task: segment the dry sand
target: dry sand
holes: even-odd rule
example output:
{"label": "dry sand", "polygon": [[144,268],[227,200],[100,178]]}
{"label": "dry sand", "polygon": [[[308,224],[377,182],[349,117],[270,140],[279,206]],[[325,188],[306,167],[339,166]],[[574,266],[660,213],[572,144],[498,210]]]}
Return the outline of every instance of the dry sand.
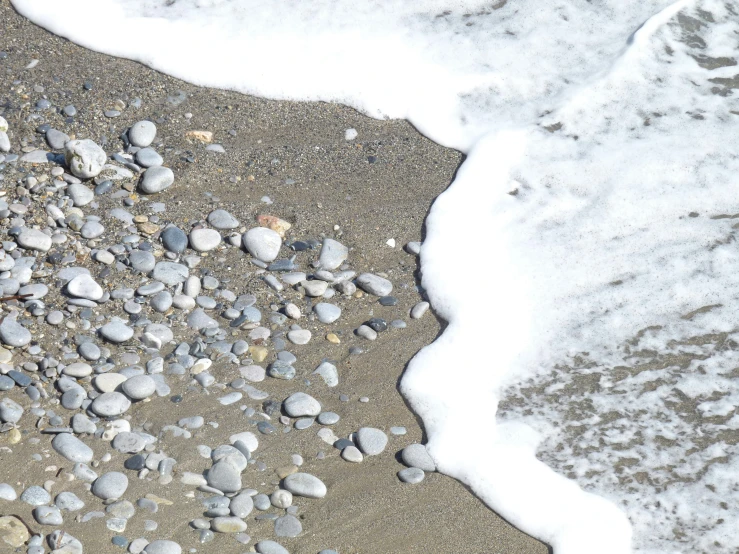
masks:
{"label": "dry sand", "polygon": [[[292,452],[305,456],[304,469],[325,479],[330,492],[324,500],[298,500],[305,530],[301,537],[283,541],[293,554],[313,554],[324,548],[334,548],[343,554],[447,552],[526,554],[546,553],[548,547],[511,527],[455,480],[433,473],[417,486],[400,484],[395,473],[403,467],[394,456],[403,446],[423,438],[422,428],[396,388],[408,360],[441,331],[442,323],[429,314],[420,321],[409,321],[407,310],[421,298],[415,288],[419,277],[416,259],[398,248],[410,240],[421,240],[424,218],[435,197],[449,185],[462,155],[429,142],[404,121],[376,121],[340,105],[278,102],[192,86],[134,63],[91,52],[43,31],[17,15],[7,0],[0,0],[0,50],[10,53],[0,64],[0,114],[10,121],[14,142],[33,135],[37,122],[23,123],[40,94],[32,86],[41,84],[55,107],[74,103],[80,114],[70,126],[60,114],[47,114],[45,120],[62,131],[118,145],[116,137],[132,123],[143,118],[154,118],[166,148],[160,151],[177,176],[176,184],[153,200],[167,203],[166,219],[186,223],[204,218],[214,207],[223,207],[246,223],[265,211],[292,222],[291,237],[335,237],[350,246],[353,268],[389,272],[401,303],[395,307],[382,307],[369,297],[353,301],[335,327],[343,342],[334,346],[318,334],[308,346],[293,348],[306,375],[326,356],[338,362],[342,382],[335,390],[314,382],[310,391],[343,417],[334,430],[341,437],[365,425],[386,429],[397,424],[409,428],[406,437],[392,437],[386,453],[355,465],[340,460],[339,452],[315,437],[316,428],[263,439],[258,455],[271,468],[287,465]],[[236,406],[221,407],[213,397],[188,389],[187,382],[172,385],[173,393],[183,391],[184,400],[176,405],[163,398],[137,407],[133,419],[137,424],[149,423],[152,433],[182,417],[199,414],[220,424],[219,429],[204,428],[188,440],[165,438],[159,446],[179,460],[178,471],[201,471],[209,465],[194,451],[197,444],[219,445],[232,432],[248,429]],[[167,486],[139,480],[130,472],[131,486],[125,497],[133,501],[149,491],[174,502],[150,516],[139,509],[124,534],[128,537],[173,538],[186,549],[195,548],[200,552],[243,552],[250,549],[223,535],[202,546],[187,522],[203,513],[199,500],[184,497],[190,489],[175,481]],[[69,466],[48,447],[48,439],[31,427],[29,417],[21,444],[0,455],[0,480],[21,488],[56,478],[45,468]],[[260,280],[242,277],[255,269],[233,250],[205,259],[202,266],[232,277],[232,289],[240,293],[259,288],[259,294],[270,295]],[[64,528],[82,540],[87,552],[117,552],[102,518],[79,524],[67,514]],[[401,317],[410,322],[406,330],[383,333],[374,344],[354,337],[351,330],[373,315],[390,319]],[[190,129],[211,130],[227,154],[212,153],[186,141],[183,134]],[[36,531],[50,532],[33,522],[30,507],[19,502],[0,504],[0,515],[18,514]],[[301,387],[299,383],[269,380],[259,385],[279,400]],[[279,480],[271,470],[246,476],[244,484],[265,491]],[[107,119],[101,114],[119,98],[127,103],[139,96],[143,107],[125,109],[119,118]],[[248,533],[255,539],[273,537],[270,521],[254,522],[254,512],[248,519]],[[101,504],[76,483],[61,486],[77,492],[88,504],[81,513],[99,509]],[[224,383],[237,376],[235,367],[216,367],[214,374]],[[104,469],[119,470],[125,456],[116,453]],[[160,523],[156,533],[144,533],[143,520],[149,518]],[[176,107],[165,99],[181,90],[187,98]],[[357,140],[346,142],[343,132],[351,126],[358,130]],[[356,345],[366,349],[363,355],[348,357],[348,347]],[[98,440],[96,458],[110,449]],[[42,462],[32,462],[33,453],[49,454]],[[183,160],[187,150],[198,160],[194,164]],[[267,194],[275,203],[267,207],[259,200]],[[394,237],[399,247],[389,248],[384,241]],[[33,59],[41,60],[34,69],[23,69]],[[82,90],[85,80],[94,84],[91,91]],[[350,402],[339,402],[339,393],[349,395]],[[315,459],[319,449],[327,453],[324,460]],[[29,444],[30,437],[41,437],[39,445]],[[58,337],[46,336],[42,341],[57,341]]]}

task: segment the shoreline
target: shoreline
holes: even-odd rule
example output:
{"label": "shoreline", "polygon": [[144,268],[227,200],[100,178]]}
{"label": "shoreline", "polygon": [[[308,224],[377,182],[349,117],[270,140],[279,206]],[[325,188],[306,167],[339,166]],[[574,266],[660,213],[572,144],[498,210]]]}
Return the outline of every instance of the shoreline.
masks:
{"label": "shoreline", "polygon": [[[400,306],[390,309],[362,299],[341,317],[341,345],[305,345],[298,356],[311,369],[326,355],[341,361],[341,384],[334,390],[321,392],[327,406],[342,414],[342,425],[334,430],[341,437],[360,426],[406,426],[409,434],[391,439],[387,452],[357,465],[344,462],[330,446],[318,443],[314,431],[292,432],[286,439],[259,449],[260,458],[273,467],[285,464],[291,453],[300,452],[309,468],[324,476],[330,492],[324,500],[300,503],[304,534],[284,542],[293,554],[306,554],[329,548],[348,553],[405,552],[454,551],[535,554],[547,552],[547,547],[506,524],[455,480],[432,473],[419,485],[403,485],[395,475],[403,466],[394,457],[402,447],[422,439],[423,431],[396,388],[407,360],[437,335],[442,325],[429,314],[400,333],[386,333],[370,345],[350,334],[367,317],[402,317],[420,298],[414,289],[419,269],[416,258],[401,250],[407,242],[420,240],[424,218],[434,198],[448,186],[462,156],[426,140],[405,121],[376,121],[343,106],[265,100],[186,84],[135,63],[88,51],[40,29],[16,14],[7,0],[0,3],[0,25],[9,57],[0,61],[7,83],[0,91],[6,107],[1,113],[11,124],[13,146],[22,138],[31,137],[40,121],[23,123],[23,104],[47,96],[56,107],[74,103],[80,113],[69,124],[59,113],[43,115],[57,129],[98,140],[105,135],[111,151],[119,134],[138,119],[156,119],[164,146],[160,151],[177,176],[176,186],[149,201],[166,202],[168,219],[185,223],[204,218],[211,209],[224,208],[246,222],[265,210],[292,223],[292,237],[331,237],[351,246],[350,260],[363,270],[389,273],[396,284]],[[159,521],[157,537],[174,536],[183,547],[211,553],[219,548],[249,549],[220,534],[213,542],[201,545],[187,523],[202,513],[200,503],[184,496],[187,490],[176,481],[166,487],[153,486],[153,492],[175,503],[148,518]],[[171,415],[172,405],[161,398],[142,407],[133,418],[154,423],[197,413],[221,424],[203,440],[213,445],[241,426],[209,399],[194,394]],[[70,516],[64,523],[89,551],[111,551],[111,535],[101,518],[78,524]],[[41,484],[51,475],[44,470],[51,464],[64,465],[48,447],[51,459],[32,463],[21,480],[9,466],[0,470],[0,482]],[[188,471],[199,469],[194,439],[164,443]],[[183,138],[186,131],[195,129],[211,130],[226,153],[209,152]],[[1,515],[16,513],[32,523],[29,507],[17,501],[7,505],[0,504]],[[24,441],[12,449],[14,458],[26,462],[40,447]],[[251,516],[248,531],[255,539],[270,537],[269,521],[255,522]],[[144,494],[152,484],[132,477],[127,498],[133,501]],[[143,535],[143,516],[135,515],[125,533],[129,537]],[[128,105],[119,118],[107,119],[102,114],[120,99]],[[250,269],[243,259],[230,257],[234,281]],[[290,387],[270,382],[275,398],[289,394]],[[267,488],[276,476],[264,473],[255,484]],[[357,128],[358,138],[348,143],[343,136],[346,128]],[[349,359],[348,347],[361,346],[366,353]],[[202,265],[215,271],[224,263],[207,258]],[[122,460],[117,455],[107,465],[113,470]],[[84,512],[98,509],[92,496]],[[348,394],[352,401],[340,403],[338,393]],[[23,69],[33,58],[40,61],[33,69]],[[314,460],[318,449],[326,451],[324,460]],[[136,97],[143,101],[138,109],[129,106]],[[274,203],[266,206],[259,199],[268,195]],[[391,248],[384,243],[392,237],[398,246]],[[44,93],[34,92],[34,85],[44,86]]]}

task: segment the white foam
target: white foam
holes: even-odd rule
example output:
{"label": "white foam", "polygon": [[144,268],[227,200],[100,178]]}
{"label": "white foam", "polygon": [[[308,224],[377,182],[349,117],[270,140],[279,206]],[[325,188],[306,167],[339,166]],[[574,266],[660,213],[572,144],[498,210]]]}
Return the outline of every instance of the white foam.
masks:
{"label": "white foam", "polygon": [[524,530],[552,544],[557,554],[604,553],[728,552],[739,548],[738,452],[730,433],[737,430],[737,343],[732,338],[739,315],[739,252],[730,215],[739,214],[739,158],[734,147],[739,105],[731,88],[736,70],[719,59],[735,56],[739,8],[735,2],[647,0],[510,0],[506,2],[433,0],[353,2],[346,0],[12,0],[20,12],[46,28],[90,48],[134,59],[191,82],[277,98],[343,102],[376,117],[406,118],[431,139],[469,154],[451,187],[433,205],[421,254],[424,286],[437,313],[450,322],[442,337],[413,358],[401,387],[427,426],[430,450],[440,470],[465,482],[490,506]]}

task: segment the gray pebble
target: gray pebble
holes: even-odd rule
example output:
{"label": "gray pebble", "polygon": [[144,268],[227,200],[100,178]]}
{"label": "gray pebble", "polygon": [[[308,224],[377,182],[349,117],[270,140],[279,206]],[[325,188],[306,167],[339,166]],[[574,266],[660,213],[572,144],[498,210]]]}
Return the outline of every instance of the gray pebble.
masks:
{"label": "gray pebble", "polygon": [[147,545],[144,549],[144,554],[181,554],[182,550],[181,546],[176,542],[168,540],[155,540]]}
{"label": "gray pebble", "polygon": [[291,537],[289,538],[297,537],[302,531],[302,525],[296,517],[288,514],[275,520],[274,529],[276,537]]}
{"label": "gray pebble", "polygon": [[315,305],[313,309],[319,321],[325,324],[330,324],[338,320],[341,314],[341,308],[333,304],[321,302]]}
{"label": "gray pebble", "polygon": [[384,451],[388,441],[387,435],[379,429],[368,427],[363,427],[357,432],[356,437],[357,445],[364,454],[369,455],[377,455]]}
{"label": "gray pebble", "polygon": [[94,495],[104,500],[121,498],[128,488],[128,478],[124,473],[112,471],[104,474],[94,481],[91,491]]}
{"label": "gray pebble", "polygon": [[193,229],[190,233],[189,238],[190,246],[195,250],[199,252],[205,252],[215,249],[221,242],[221,236],[219,232],[213,229],[202,228],[200,229]]}
{"label": "gray pebble", "polygon": [[[16,237],[16,241],[18,245],[25,249],[46,252],[52,247],[52,238],[39,230],[24,227]],[[7,290],[3,292],[7,294]]]}
{"label": "gray pebble", "polygon": [[120,415],[127,411],[131,405],[131,401],[121,393],[117,392],[106,392],[94,399],[89,408],[97,415],[103,417],[111,417]]}
{"label": "gray pebble", "polygon": [[265,494],[258,494],[253,497],[253,501],[254,507],[261,511],[264,511],[270,508],[271,504],[270,498]]}
{"label": "gray pebble", "polygon": [[353,445],[348,445],[342,449],[341,456],[344,460],[354,463],[358,463],[363,461],[363,456],[361,452]]}
{"label": "gray pebble", "polygon": [[174,175],[171,169],[161,166],[157,166],[149,168],[145,171],[139,185],[139,189],[146,194],[153,194],[161,192],[173,184],[174,180]]}
{"label": "gray pebble", "polygon": [[150,252],[139,250],[134,250],[129,255],[129,261],[134,269],[143,273],[148,273],[153,270],[156,264],[156,259],[152,253]]}
{"label": "gray pebble", "polygon": [[358,286],[362,288],[364,291],[379,297],[386,296],[392,292],[393,286],[389,280],[374,274],[368,273],[363,273],[357,277],[356,281]]}
{"label": "gray pebble", "polygon": [[323,242],[319,258],[319,263],[321,268],[327,270],[332,270],[337,268],[348,258],[348,248],[334,239],[326,238]]}
{"label": "gray pebble", "polygon": [[58,494],[55,499],[54,503],[60,510],[72,512],[77,511],[83,508],[85,504],[74,492],[65,491]]}
{"label": "gray pebble", "polygon": [[314,397],[302,392],[297,392],[288,397],[283,403],[283,408],[286,414],[291,417],[316,416],[321,413],[321,405]]}
{"label": "gray pebble", "polygon": [[137,164],[143,167],[148,168],[156,166],[161,166],[163,163],[163,159],[161,155],[151,148],[143,148],[136,153],[135,158]]}
{"label": "gray pebble", "polygon": [[410,314],[411,318],[416,319],[420,319],[426,312],[430,306],[429,302],[423,301],[416,304],[411,310]]}
{"label": "gray pebble", "polygon": [[242,488],[241,475],[239,470],[229,459],[225,459],[215,463],[208,472],[207,477],[208,485],[225,493],[237,492]]}
{"label": "gray pebble", "polygon": [[43,525],[59,526],[63,524],[63,518],[59,508],[52,506],[37,506],[33,511],[33,515],[37,522]]}
{"label": "gray pebble", "polygon": [[133,338],[134,330],[126,325],[121,318],[113,317],[110,322],[102,326],[99,330],[102,337],[114,343],[121,343]]}
{"label": "gray pebble", "polygon": [[122,391],[132,400],[141,400],[149,397],[156,392],[156,384],[153,378],[147,375],[137,375],[126,380],[121,386]]}
{"label": "gray pebble", "polygon": [[157,263],[154,268],[153,274],[153,278],[164,283],[166,285],[173,286],[185,281],[189,275],[189,269],[184,265],[172,262],[167,262],[163,261]]}
{"label": "gray pebble", "polygon": [[362,338],[373,341],[377,339],[377,331],[366,325],[362,325],[356,329],[355,332],[356,335]]}
{"label": "gray pebble", "polygon": [[153,141],[156,136],[157,130],[155,124],[149,121],[142,120],[131,126],[128,131],[128,138],[132,145],[143,148],[148,147]]}
{"label": "gray pebble", "polygon": [[284,488],[295,495],[311,498],[323,498],[327,492],[326,485],[318,478],[310,474],[304,473],[294,473],[284,478]]}
{"label": "gray pebble", "polygon": [[64,133],[55,129],[49,129],[45,135],[46,140],[48,144],[52,149],[59,150],[63,149],[66,142],[70,140],[70,137]]}
{"label": "gray pebble", "polygon": [[221,209],[218,209],[211,212],[208,216],[207,220],[210,225],[217,229],[224,230],[228,230],[237,228],[240,226],[240,222],[235,217],[225,210]]}
{"label": "gray pebble", "polygon": [[290,554],[288,550],[278,543],[274,541],[268,540],[263,540],[255,543],[255,549],[258,554]]}
{"label": "gray pebble", "polygon": [[261,227],[251,229],[245,233],[242,238],[244,247],[249,253],[257,259],[263,262],[271,262],[277,257],[282,244],[282,240],[279,234],[273,230]]}
{"label": "gray pebble", "polygon": [[169,226],[162,231],[161,235],[161,239],[164,246],[168,251],[176,253],[183,253],[188,244],[188,239],[186,234],[182,230],[175,226]]}
{"label": "gray pebble", "polygon": [[242,519],[247,517],[252,511],[254,507],[254,502],[252,497],[246,493],[242,493],[232,498],[229,505],[230,513],[234,516]]}
{"label": "gray pebble", "polygon": [[33,506],[42,506],[50,503],[51,499],[50,495],[44,488],[34,485],[25,489],[21,495],[20,500]]}
{"label": "gray pebble", "polygon": [[94,191],[82,184],[72,184],[68,186],[67,191],[68,196],[73,200],[75,207],[84,206],[90,203],[94,198]]}
{"label": "gray pebble", "polygon": [[85,139],[83,140],[70,140],[65,145],[65,160],[67,165],[75,176],[82,179],[86,179],[94,177],[101,172],[106,161],[107,156],[103,150],[95,143],[91,140]]}
{"label": "gray pebble", "polygon": [[0,422],[9,423],[17,423],[21,418],[24,411],[21,405],[7,397],[0,400]]}
{"label": "gray pebble", "polygon": [[436,471],[436,466],[434,461],[429,454],[425,445],[417,444],[418,443],[409,445],[402,450],[401,457],[403,463],[410,467],[413,467],[421,469],[427,472],[432,472]]}
{"label": "gray pebble", "polygon": [[318,415],[317,420],[319,424],[324,425],[332,425],[336,423],[340,420],[340,416],[333,412],[323,412]]}
{"label": "gray pebble", "polygon": [[402,482],[411,484],[415,484],[420,482],[424,479],[425,475],[424,471],[422,469],[415,467],[409,467],[398,472],[398,477]]}

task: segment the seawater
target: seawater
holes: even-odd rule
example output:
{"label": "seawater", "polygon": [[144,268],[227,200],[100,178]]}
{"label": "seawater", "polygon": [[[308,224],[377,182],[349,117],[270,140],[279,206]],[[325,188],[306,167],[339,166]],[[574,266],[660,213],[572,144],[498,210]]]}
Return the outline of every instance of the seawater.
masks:
{"label": "seawater", "polygon": [[506,0],[367,0],[11,0],[31,20],[88,48],[132,59],[194,83],[280,99],[338,101],[377,118],[406,118],[429,138],[468,155],[452,184],[436,201],[427,220],[427,236],[421,253],[423,284],[437,313],[450,323],[441,337],[411,360],[401,388],[426,425],[430,451],[442,471],[468,484],[486,503],[523,530],[551,544],[557,554],[614,553],[726,553],[739,550],[739,413],[739,336],[739,252],[735,227],[739,214],[738,99],[739,2],[722,0]]}

